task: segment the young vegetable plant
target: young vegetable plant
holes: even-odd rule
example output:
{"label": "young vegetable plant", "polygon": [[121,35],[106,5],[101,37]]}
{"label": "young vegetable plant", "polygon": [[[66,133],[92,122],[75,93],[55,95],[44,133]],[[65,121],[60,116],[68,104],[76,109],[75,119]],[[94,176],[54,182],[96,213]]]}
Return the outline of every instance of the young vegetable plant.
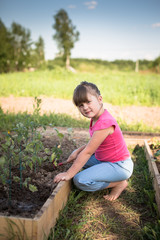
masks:
{"label": "young vegetable plant", "polygon": [[[3,185],[8,197],[8,202],[11,206],[11,195],[12,183],[15,182],[19,183],[20,188],[27,187],[31,192],[37,191],[37,187],[31,184],[30,185],[31,180],[30,177],[23,178],[23,172],[28,166],[32,170],[34,165],[34,171],[36,172],[38,166],[42,163],[43,159],[39,156],[39,152],[44,149],[41,139],[41,135],[37,130],[40,125],[38,120],[38,116],[40,111],[40,107],[41,99],[35,98],[34,112],[33,116],[27,115],[23,122],[18,122],[12,130],[11,132],[9,131],[3,134],[3,139],[1,140],[2,144],[1,143],[2,148],[0,150],[0,181]],[[19,175],[14,175],[13,168],[19,168]]]}
{"label": "young vegetable plant", "polygon": [[62,151],[61,147],[62,141],[64,137],[65,136],[61,133],[59,131],[57,128],[54,128],[55,132],[56,131],[58,138],[58,142],[55,147],[54,146],[51,150],[51,153],[50,150],[47,148],[45,148],[45,153],[48,155],[50,155],[50,162],[54,163],[53,164],[53,166],[55,169],[58,165],[57,161],[58,161],[62,153]]}
{"label": "young vegetable plant", "polygon": [[10,207],[11,203],[11,195],[12,177],[12,165],[13,157],[12,150],[14,146],[13,140],[10,139],[8,134],[8,136],[6,136],[6,141],[2,144],[2,148],[0,149],[0,153],[1,157],[0,158],[0,181],[3,184],[7,194],[8,198],[8,204]]}

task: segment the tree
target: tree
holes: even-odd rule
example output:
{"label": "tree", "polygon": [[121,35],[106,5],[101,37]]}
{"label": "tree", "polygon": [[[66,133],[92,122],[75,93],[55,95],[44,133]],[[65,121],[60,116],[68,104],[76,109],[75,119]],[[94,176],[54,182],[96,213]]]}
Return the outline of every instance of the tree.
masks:
{"label": "tree", "polygon": [[30,30],[26,29],[19,24],[18,24],[14,22],[12,23],[10,28],[8,30],[5,26],[1,19],[0,20],[0,73],[4,72],[17,71],[32,67],[37,67],[35,68],[41,67],[45,60],[44,53],[44,40],[40,36],[37,42],[33,42],[31,39],[31,35]]}
{"label": "tree", "polygon": [[44,60],[45,56],[44,51],[44,41],[42,37],[40,36],[37,42],[35,43],[37,55],[38,55],[40,60]]}
{"label": "tree", "polygon": [[0,18],[0,73],[3,72],[7,72],[11,70],[11,67],[12,63],[11,59],[13,59],[13,47],[11,43],[12,41],[11,36],[9,32]]}
{"label": "tree", "polygon": [[44,45],[44,41],[42,37],[41,36],[39,37],[37,42],[34,42],[34,47],[31,52],[32,57],[31,58],[32,66],[36,68],[38,68],[42,66],[44,64],[45,60]]}
{"label": "tree", "polygon": [[36,48],[35,49],[36,54],[38,58],[39,63],[43,62],[45,58],[44,49],[44,41],[42,37],[40,36],[38,40],[35,44]]}
{"label": "tree", "polygon": [[153,67],[155,68],[156,72],[160,73],[160,56],[156,58],[153,62]]}
{"label": "tree", "polygon": [[66,67],[68,68],[70,65],[70,61],[71,49],[74,48],[74,43],[79,40],[79,33],[80,32],[76,31],[76,27],[73,25],[71,20],[70,20],[66,11],[62,9],[61,8],[55,16],[54,15],[55,23],[53,26],[53,27],[56,31],[56,32],[53,37],[53,39],[55,39],[57,41],[59,50],[60,50],[60,54],[62,54],[65,62],[66,62]]}
{"label": "tree", "polygon": [[14,49],[14,59],[16,66],[16,70],[21,70],[30,63],[31,55],[30,57],[31,45],[33,44],[31,41],[31,35],[30,30],[26,29],[19,24],[13,22],[11,26],[11,30],[12,42]]}

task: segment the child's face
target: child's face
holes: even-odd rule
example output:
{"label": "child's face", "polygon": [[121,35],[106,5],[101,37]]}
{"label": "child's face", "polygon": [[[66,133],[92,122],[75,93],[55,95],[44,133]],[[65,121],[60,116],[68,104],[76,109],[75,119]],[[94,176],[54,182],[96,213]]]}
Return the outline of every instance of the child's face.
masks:
{"label": "child's face", "polygon": [[83,103],[78,106],[78,108],[82,115],[88,118],[94,118],[99,117],[99,113],[101,108],[102,108],[102,96],[97,96],[97,97],[89,93],[88,92],[87,97],[88,101]]}

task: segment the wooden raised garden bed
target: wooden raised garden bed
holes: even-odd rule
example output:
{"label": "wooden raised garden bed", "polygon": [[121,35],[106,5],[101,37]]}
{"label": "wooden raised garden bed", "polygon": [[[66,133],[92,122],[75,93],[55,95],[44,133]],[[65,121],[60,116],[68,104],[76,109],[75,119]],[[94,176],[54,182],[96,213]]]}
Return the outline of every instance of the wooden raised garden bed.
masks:
{"label": "wooden raised garden bed", "polygon": [[0,232],[3,236],[4,237],[0,237],[0,239],[4,240],[8,240],[9,222],[13,221],[16,224],[12,224],[13,229],[15,234],[17,232],[18,235],[22,236],[22,239],[26,240],[43,240],[45,236],[48,236],[51,228],[53,228],[55,224],[59,214],[59,211],[66,205],[71,188],[71,181],[67,181],[65,182],[60,182],[54,190],[43,206],[40,210],[35,216],[34,218],[27,218],[9,217],[0,215]]}
{"label": "wooden raised garden bed", "polygon": [[144,148],[147,160],[148,160],[148,164],[151,175],[153,178],[153,185],[155,192],[156,203],[157,203],[159,213],[160,215],[160,173],[158,169],[158,164],[160,163],[156,164],[156,159],[154,157],[153,152],[150,147],[149,142],[151,141],[146,141],[145,139],[144,144]]}
{"label": "wooden raised garden bed", "polygon": [[65,136],[56,129],[56,134],[51,133],[47,135],[41,133],[34,129],[33,134],[30,129],[26,128],[23,123],[19,123],[12,133],[9,131],[0,136],[0,239],[5,240],[11,239],[36,240],[42,240],[47,239],[51,229],[53,228],[59,215],[59,211],[66,205],[71,188],[71,181],[66,181],[58,183],[58,185],[53,182],[54,177],[60,172],[67,171],[70,165],[71,164],[59,164],[65,161],[76,146],[72,140],[67,135]]}

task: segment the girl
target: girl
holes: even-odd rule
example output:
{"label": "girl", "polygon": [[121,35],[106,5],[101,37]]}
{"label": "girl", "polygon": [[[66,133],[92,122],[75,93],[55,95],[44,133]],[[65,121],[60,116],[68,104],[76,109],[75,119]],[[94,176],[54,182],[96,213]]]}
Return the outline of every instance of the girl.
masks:
{"label": "girl", "polygon": [[[103,108],[102,97],[99,90],[95,84],[87,82],[81,82],[74,91],[73,98],[73,102],[78,108],[82,115],[86,117],[91,119],[90,124],[89,132],[91,137],[89,142],[85,145],[73,151],[67,160],[69,162],[73,161],[72,165],[67,172],[60,173],[54,178],[54,182],[57,183],[61,181],[65,181],[73,178],[74,184],[80,189],[84,191],[95,191],[103,189],[111,188],[110,194],[105,195],[104,198],[111,201],[117,199],[122,192],[128,185],[127,180],[132,174],[133,170],[133,163],[131,159],[130,154],[125,143],[122,133],[116,121],[110,114],[107,110]],[[83,168],[83,171],[79,171]]]}

